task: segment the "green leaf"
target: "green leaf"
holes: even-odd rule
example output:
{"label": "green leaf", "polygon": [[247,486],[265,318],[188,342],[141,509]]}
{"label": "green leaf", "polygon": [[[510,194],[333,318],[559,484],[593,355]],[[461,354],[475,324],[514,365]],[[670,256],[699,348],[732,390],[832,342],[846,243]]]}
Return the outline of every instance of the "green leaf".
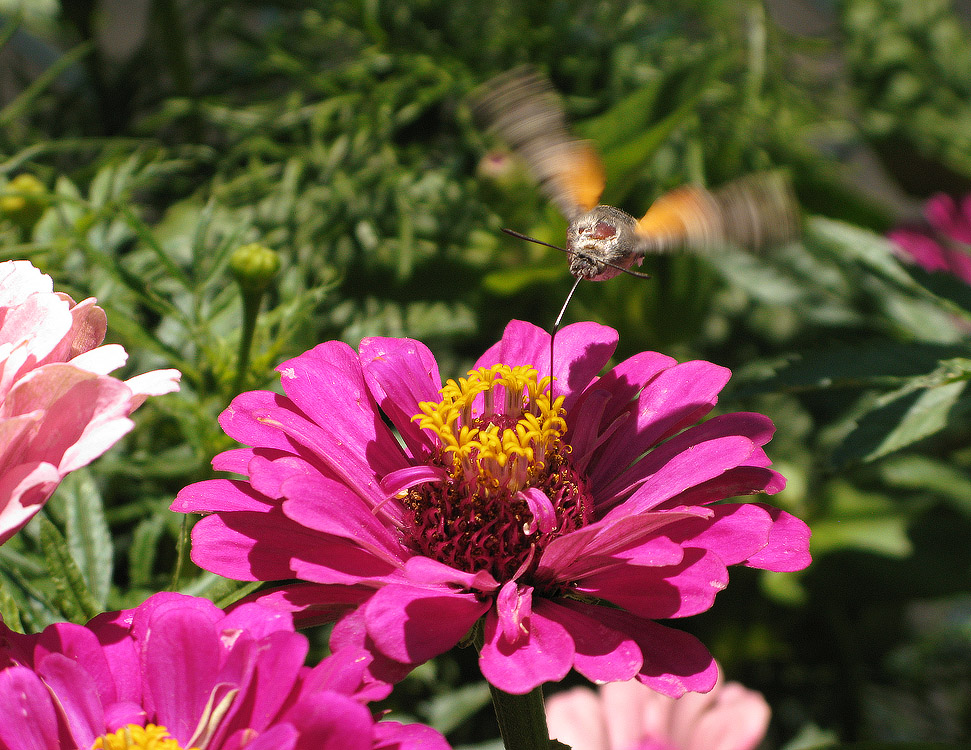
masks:
{"label": "green leaf", "polygon": [[881,466],[881,473],[886,483],[892,487],[913,490],[925,490],[950,500],[955,508],[971,517],[971,476],[949,463],[928,457],[916,455],[900,455],[883,462]]}
{"label": "green leaf", "polygon": [[889,341],[812,351],[792,355],[783,363],[775,366],[775,374],[743,389],[746,394],[779,390],[800,391],[833,388],[898,387],[912,378],[932,373],[943,360],[958,358],[969,353],[966,346],[953,346],[920,342],[904,343]]}
{"label": "green leaf", "polygon": [[858,420],[855,428],[847,436],[834,455],[834,461],[839,465],[855,461],[871,461],[914,443],[939,431],[947,425],[949,416],[963,394],[968,380],[962,379],[925,388],[915,388],[914,381],[876,400],[875,407]]}
{"label": "green leaf", "polygon": [[112,577],[113,563],[113,547],[111,534],[105,516],[102,497],[89,471],[82,469],[70,473],[58,488],[56,498],[66,523],[67,542],[69,551],[85,581],[89,592],[98,603],[100,611],[105,609]]}
{"label": "green leaf", "polygon": [[452,689],[437,696],[421,705],[422,713],[427,716],[430,724],[443,734],[447,734],[472,718],[476,713],[491,701],[491,693],[488,683],[481,681]]}
{"label": "green leaf", "polygon": [[59,595],[57,603],[65,617],[73,622],[83,623],[102,611],[86,586],[83,575],[71,555],[66,541],[56,526],[44,516],[40,516],[40,539],[47,569]]}

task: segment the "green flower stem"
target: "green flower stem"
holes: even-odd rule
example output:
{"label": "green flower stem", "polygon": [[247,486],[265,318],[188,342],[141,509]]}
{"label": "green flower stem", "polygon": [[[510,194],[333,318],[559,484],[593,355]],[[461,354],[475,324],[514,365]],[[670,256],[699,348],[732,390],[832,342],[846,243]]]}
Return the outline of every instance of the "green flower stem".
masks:
{"label": "green flower stem", "polygon": [[240,393],[245,385],[257,320],[263,296],[264,291],[242,288],[243,314],[243,325],[240,337],[237,365],[237,370],[232,393],[236,394]]}
{"label": "green flower stem", "polygon": [[[552,746],[550,741],[546,718],[542,687],[538,686],[525,695],[516,695],[503,692],[490,684],[491,695],[499,726],[502,739],[506,750],[550,750]],[[476,628],[474,639],[477,650],[481,650],[484,640],[481,623]]]}

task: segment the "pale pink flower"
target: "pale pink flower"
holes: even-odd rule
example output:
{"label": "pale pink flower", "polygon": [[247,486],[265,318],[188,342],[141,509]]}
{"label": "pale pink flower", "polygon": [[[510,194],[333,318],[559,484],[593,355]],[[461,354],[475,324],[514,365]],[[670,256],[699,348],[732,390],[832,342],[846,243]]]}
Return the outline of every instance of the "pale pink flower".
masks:
{"label": "pale pink flower", "polygon": [[770,708],[761,693],[748,689],[736,682],[724,682],[720,676],[715,686],[708,694],[690,693],[678,699],[662,695],[635,681],[608,683],[596,691],[582,687],[559,693],[546,700],[549,736],[577,750],[753,750],[765,735],[770,717]]}
{"label": "pale pink flower", "polygon": [[107,374],[124,364],[128,355],[120,345],[100,346],[106,332],[106,315],[92,297],[76,304],[67,295],[53,292],[53,281],[25,260],[0,262],[0,544],[7,540],[36,514],[68,472],[86,465],[106,451],[134,426],[129,416],[148,396],[177,391],[180,375],[176,370],[157,370],[122,381]]}
{"label": "pale pink flower", "polygon": [[284,394],[257,391],[239,395],[219,420],[228,435],[248,445],[216,456],[213,467],[249,478],[207,480],[182,489],[172,509],[208,513],[193,529],[192,560],[205,569],[239,580],[298,581],[260,598],[320,620],[344,615],[333,632],[332,648],[366,645],[399,675],[459,643],[480,618],[484,640],[479,667],[492,685],[508,693],[525,693],[546,681],[561,680],[572,667],[596,682],[636,678],[670,695],[711,689],[717,675],[711,655],[695,637],[657,622],[707,611],[728,581],[728,566],[739,565],[779,571],[801,569],[809,563],[809,530],[803,522],[780,510],[757,503],[719,503],[729,497],[780,490],[784,484],[763,450],[774,429],[768,417],[748,413],[726,414],[695,424],[711,410],[730,372],[705,361],[681,363],[653,351],[638,354],[598,377],[616,348],[617,331],[590,322],[567,326],[556,334],[554,397],[550,393],[550,334],[528,323],[514,320],[466,377],[442,385],[436,361],[425,345],[410,339],[365,338],[358,353],[342,342],[327,342],[279,366]]}

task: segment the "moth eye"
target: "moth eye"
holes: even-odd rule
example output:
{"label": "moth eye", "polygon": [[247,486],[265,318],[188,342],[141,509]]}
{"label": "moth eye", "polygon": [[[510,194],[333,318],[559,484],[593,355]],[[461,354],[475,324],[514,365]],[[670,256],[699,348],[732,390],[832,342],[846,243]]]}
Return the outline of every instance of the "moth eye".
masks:
{"label": "moth eye", "polygon": [[590,236],[595,239],[607,239],[616,235],[617,231],[616,227],[604,221],[598,221],[594,226]]}

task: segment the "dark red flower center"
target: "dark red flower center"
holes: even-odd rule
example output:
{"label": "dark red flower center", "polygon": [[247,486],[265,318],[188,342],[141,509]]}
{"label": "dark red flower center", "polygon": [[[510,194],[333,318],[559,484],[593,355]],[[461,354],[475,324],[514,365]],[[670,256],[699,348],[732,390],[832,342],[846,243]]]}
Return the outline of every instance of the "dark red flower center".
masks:
{"label": "dark red flower center", "polygon": [[421,403],[422,413],[416,416],[421,427],[435,433],[441,448],[435,462],[446,470],[447,480],[413,487],[403,501],[413,514],[412,544],[414,551],[466,572],[488,571],[501,582],[527,572],[538,557],[538,552],[553,538],[589,523],[592,509],[583,479],[569,461],[570,446],[562,439],[566,431],[561,398],[550,404],[548,377],[539,382],[534,368],[499,365],[469,372],[469,378],[448,382],[442,390],[443,401]]}

